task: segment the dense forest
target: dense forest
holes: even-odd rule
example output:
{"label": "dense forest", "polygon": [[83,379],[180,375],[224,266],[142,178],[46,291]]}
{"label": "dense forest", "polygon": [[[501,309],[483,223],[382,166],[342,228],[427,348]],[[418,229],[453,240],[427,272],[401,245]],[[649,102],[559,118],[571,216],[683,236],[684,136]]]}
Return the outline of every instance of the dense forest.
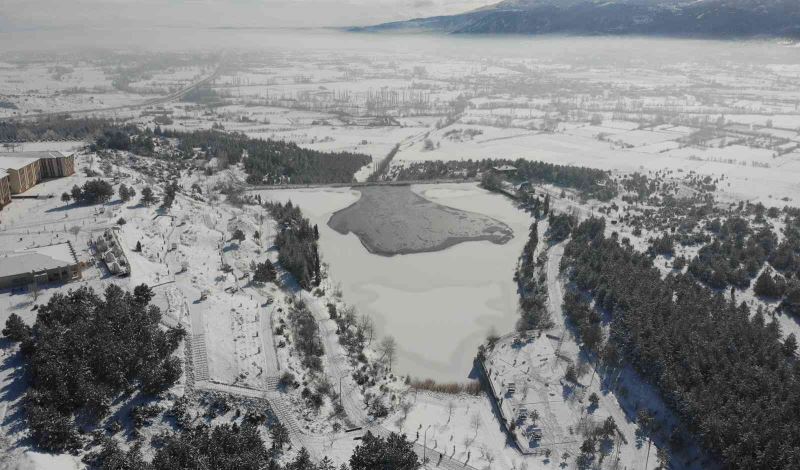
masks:
{"label": "dense forest", "polygon": [[365,165],[372,161],[368,155],[345,152],[323,152],[299,147],[293,143],[282,141],[255,139],[236,133],[227,133],[211,130],[187,133],[165,132],[164,136],[178,138],[180,142],[179,148],[185,155],[191,155],[194,148],[201,148],[209,158],[216,158],[222,162],[234,164],[243,161],[248,176],[247,181],[254,184],[262,183],[271,184],[287,182],[301,184],[349,183],[354,181],[354,174]]}
{"label": "dense forest", "polygon": [[320,259],[318,249],[319,232],[317,227],[311,225],[308,219],[304,218],[299,208],[289,201],[285,204],[269,202],[264,204],[274,219],[278,222],[279,230],[275,238],[275,243],[279,251],[279,262],[281,266],[293,275],[302,288],[307,289],[319,285],[321,277]]}
{"label": "dense forest", "polygon": [[[800,366],[795,357],[796,341],[782,341],[778,324],[773,320],[766,321],[763,311],[750,312],[748,307],[700,285],[689,275],[678,273],[662,278],[649,256],[604,235],[604,220],[588,219],[573,230],[573,237],[566,247],[561,267],[578,291],[566,295],[565,306],[584,343],[590,342],[607,367],[615,367],[623,361],[632,365],[647,380],[658,388],[666,402],[701,440],[703,445],[721,459],[727,467],[739,469],[768,468],[800,468],[800,429],[797,425],[800,407]],[[611,317],[609,340],[596,337],[601,319],[577,293],[588,294],[598,310]]]}
{"label": "dense forest", "polygon": [[15,313],[9,317],[3,334],[11,340],[20,342],[30,388],[26,395],[27,420],[34,442],[43,449],[59,452],[80,447],[80,441],[75,420],[79,415],[82,421],[95,424],[107,415],[113,401],[121,395],[139,391],[145,394],[158,394],[173,385],[181,375],[181,363],[173,354],[185,334],[182,329],[163,330],[160,326],[161,313],[158,307],[150,304],[153,294],[146,285],[140,285],[130,293],[111,283],[106,289],[102,298],[89,288],[80,288],[65,294],[55,293],[48,303],[39,307],[35,324],[28,328]]}

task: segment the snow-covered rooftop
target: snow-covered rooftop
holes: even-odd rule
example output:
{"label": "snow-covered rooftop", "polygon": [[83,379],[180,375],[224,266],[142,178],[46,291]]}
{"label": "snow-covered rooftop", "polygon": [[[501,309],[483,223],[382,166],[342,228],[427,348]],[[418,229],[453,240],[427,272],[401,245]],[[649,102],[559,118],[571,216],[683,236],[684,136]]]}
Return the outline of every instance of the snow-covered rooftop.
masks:
{"label": "snow-covered rooftop", "polygon": [[26,166],[41,159],[38,157],[32,158],[34,157],[8,156],[9,157],[0,158],[0,169],[5,169],[20,170]]}
{"label": "snow-covered rooftop", "polygon": [[59,151],[27,151],[25,152],[0,152],[0,158],[12,158],[17,157],[37,159],[46,158],[55,158],[67,156],[69,155]]}
{"label": "snow-covered rooftop", "polygon": [[9,253],[0,256],[0,277],[10,276],[24,273],[37,272],[69,266],[79,263],[69,242],[52,245],[32,248],[27,250]]}

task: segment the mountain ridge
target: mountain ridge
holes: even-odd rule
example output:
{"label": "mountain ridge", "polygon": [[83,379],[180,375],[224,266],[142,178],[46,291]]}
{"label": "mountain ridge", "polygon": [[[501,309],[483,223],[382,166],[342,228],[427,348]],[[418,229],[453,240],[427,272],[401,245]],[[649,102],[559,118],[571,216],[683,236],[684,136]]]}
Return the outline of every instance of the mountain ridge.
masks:
{"label": "mountain ridge", "polygon": [[496,4],[459,14],[419,18],[348,29],[357,32],[436,32],[452,34],[537,34],[596,35],[634,35],[729,38],[777,37],[800,38],[800,1],[794,0],[506,0]]}

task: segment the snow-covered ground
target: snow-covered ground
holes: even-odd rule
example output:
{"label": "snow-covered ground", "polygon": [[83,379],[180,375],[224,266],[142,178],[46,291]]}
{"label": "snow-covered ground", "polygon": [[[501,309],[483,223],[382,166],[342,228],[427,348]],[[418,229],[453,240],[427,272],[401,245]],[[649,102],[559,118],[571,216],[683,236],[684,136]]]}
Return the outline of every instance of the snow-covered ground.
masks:
{"label": "snow-covered ground", "polygon": [[[181,394],[186,386],[270,401],[293,424],[293,443],[308,446],[314,456],[331,455],[338,463],[346,460],[355,443],[336,429],[346,422],[405,432],[414,441],[444,455],[445,463],[495,469],[558,468],[563,451],[576,455],[575,429],[583,419],[613,416],[629,442],[618,455],[623,468],[644,468],[646,447],[636,447],[630,415],[638,399],[659,408],[657,397],[626,371],[627,400],[593,382],[587,388],[602,395],[600,408],[587,415],[584,401],[558,393],[541,411],[553,456],[525,457],[509,446],[489,398],[415,393],[394,377],[383,377],[376,386],[361,388],[350,378],[352,366],[340,346],[325,304],[352,305],[376,321],[378,338],[391,334],[400,344],[395,373],[445,381],[465,381],[470,374],[477,349],[491,330],[501,334],[511,331],[517,318],[517,293],[512,274],[532,220],[502,196],[487,193],[474,185],[418,185],[412,189],[433,202],[498,218],[514,229],[516,237],[503,246],[484,242],[463,243],[439,252],[388,257],[371,255],[353,234],[342,236],[327,227],[329,215],[357,200],[358,191],[342,188],[259,192],[264,199],[293,200],[319,228],[327,277],[317,295],[299,292],[289,279],[279,285],[250,286],[244,276],[252,262],[278,258],[269,245],[276,228],[262,209],[229,206],[213,189],[218,182],[242,180],[240,167],[211,177],[183,172],[180,182],[185,189],[167,215],[134,202],[85,207],[62,204],[59,194],[88,180],[83,174],[45,182],[28,192],[43,198],[16,200],[0,213],[0,252],[70,240],[87,266],[79,283],[42,289],[35,300],[26,294],[0,293],[0,324],[13,312],[31,324],[35,317],[32,304],[45,302],[55,292],[84,284],[100,290],[110,282],[129,288],[143,282],[153,285],[167,325],[185,325],[195,384],[185,377],[173,392]],[[615,177],[627,172],[681,171],[724,178],[717,196],[726,201],[751,200],[778,207],[800,200],[800,77],[795,50],[764,42],[740,43],[598,39],[518,38],[489,41],[474,38],[382,37],[373,40],[330,32],[306,32],[302,38],[283,32],[185,32],[192,40],[155,42],[158,49],[230,47],[229,66],[210,86],[228,101],[217,108],[182,101],[98,114],[154,127],[157,114],[173,120],[162,128],[181,131],[220,127],[254,137],[281,139],[319,150],[367,153],[374,161],[355,175],[365,180],[396,144],[400,147],[392,165],[483,158],[519,158],[613,170]],[[202,55],[180,65],[158,67],[130,82],[131,90],[121,91],[114,82],[113,60],[42,56],[28,62],[9,52],[11,41],[0,41],[0,117],[119,106],[145,102],[209,74],[213,61]],[[540,338],[516,350],[501,342],[490,359],[498,386],[532,381],[520,401],[550,396],[565,366],[553,356],[553,339]],[[324,377],[314,377],[300,364],[289,333],[275,335],[275,328],[299,295],[318,321],[326,352]],[[120,229],[133,272],[129,278],[112,278],[92,256],[88,240],[124,219]],[[0,467],[13,460],[15,468],[73,468],[82,465],[71,457],[41,455],[19,444],[24,435],[2,428]],[[0,419],[18,412],[21,386],[7,349],[2,350]],[[342,378],[344,416],[334,416],[334,400],[327,395],[319,411],[309,409],[299,390]],[[378,424],[365,417],[363,393],[383,393],[386,401],[412,403],[408,414],[396,405],[388,419]],[[113,164],[138,193],[159,178]],[[20,150],[75,150],[80,142],[23,143]],[[304,386],[283,393],[273,390],[277,376],[290,371]],[[614,227],[642,250],[653,232],[633,238],[630,227]],[[596,207],[558,199],[554,207],[588,213]],[[796,320],[780,315],[783,332],[800,332]],[[101,167],[96,157],[81,156],[78,169]],[[566,344],[560,352],[578,358],[578,346]],[[230,241],[236,228],[246,233],[243,243]],[[189,195],[192,183],[197,183],[201,194]],[[755,302],[750,292],[742,292],[744,301]],[[666,273],[669,260],[656,260]],[[532,370],[535,360],[547,365]],[[648,467],[656,465],[652,450]]]}

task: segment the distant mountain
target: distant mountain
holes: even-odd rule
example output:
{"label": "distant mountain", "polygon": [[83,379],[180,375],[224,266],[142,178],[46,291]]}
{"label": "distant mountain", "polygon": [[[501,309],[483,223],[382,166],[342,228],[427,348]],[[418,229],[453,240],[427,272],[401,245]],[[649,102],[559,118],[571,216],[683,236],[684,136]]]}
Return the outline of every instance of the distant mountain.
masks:
{"label": "distant mountain", "polygon": [[349,29],[353,31],[376,32],[436,32],[470,34],[558,34],[581,35],[648,35],[720,38],[775,37],[800,38],[800,0],[506,0],[497,4],[457,15],[429,17]]}

